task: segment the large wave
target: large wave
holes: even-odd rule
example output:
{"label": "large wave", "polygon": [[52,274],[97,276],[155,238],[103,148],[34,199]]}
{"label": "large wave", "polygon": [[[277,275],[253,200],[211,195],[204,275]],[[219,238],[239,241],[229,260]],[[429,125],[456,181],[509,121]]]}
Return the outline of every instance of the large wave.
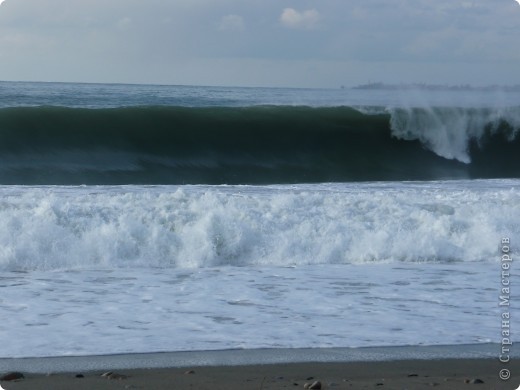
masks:
{"label": "large wave", "polygon": [[376,108],[281,106],[226,107],[175,107],[155,106],[100,109],[49,107],[17,107],[0,109],[0,183],[7,184],[244,184],[378,180],[418,180],[439,179],[519,177],[520,173],[520,108],[494,109],[448,108]]}

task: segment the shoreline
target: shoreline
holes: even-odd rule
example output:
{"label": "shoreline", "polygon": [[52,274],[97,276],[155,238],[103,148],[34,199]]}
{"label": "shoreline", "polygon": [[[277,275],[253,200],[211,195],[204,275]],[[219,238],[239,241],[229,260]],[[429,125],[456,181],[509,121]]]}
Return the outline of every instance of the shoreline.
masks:
{"label": "shoreline", "polygon": [[[17,371],[38,374],[66,372],[103,370],[108,367],[112,369],[155,369],[175,367],[202,367],[266,365],[278,364],[378,362],[428,360],[466,360],[477,359],[498,360],[501,346],[497,343],[477,344],[410,346],[382,346],[351,348],[319,348],[241,349],[139,353],[127,353],[104,355],[67,356],[0,358],[0,372]],[[513,361],[520,360],[520,354],[512,351],[511,357]]]}

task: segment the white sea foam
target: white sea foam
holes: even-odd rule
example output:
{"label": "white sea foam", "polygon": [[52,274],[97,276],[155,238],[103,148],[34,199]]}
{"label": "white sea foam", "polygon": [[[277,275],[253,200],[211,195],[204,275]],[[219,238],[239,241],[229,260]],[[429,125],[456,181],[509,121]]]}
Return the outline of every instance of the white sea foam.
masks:
{"label": "white sea foam", "polygon": [[512,243],[520,241],[520,180],[488,180],[410,183],[333,184],[255,187],[242,186],[76,187],[1,187],[0,209],[0,319],[0,357],[50,356],[250,348],[343,347],[398,345],[489,343],[499,337],[498,279],[489,276],[500,272],[499,251],[500,238],[507,235]]}
{"label": "white sea foam", "polygon": [[390,125],[393,137],[405,140],[418,140],[426,147],[440,156],[449,159],[455,159],[464,163],[470,163],[469,147],[472,140],[480,143],[486,132],[493,134],[497,132],[500,125],[508,124],[509,128],[506,137],[512,141],[520,130],[520,107],[500,107],[485,109],[452,108],[436,108],[429,106],[420,108],[388,108],[387,110],[391,115]]}
{"label": "white sea foam", "polygon": [[109,269],[135,267],[196,268],[225,265],[246,266],[266,265],[275,266],[403,261],[407,262],[430,261],[439,262],[493,260],[500,235],[508,232],[514,241],[520,241],[520,194],[518,181],[474,181],[414,184],[347,184],[252,187],[243,186],[125,187],[3,187],[1,191],[0,212],[0,270]]}
{"label": "white sea foam", "polygon": [[296,267],[224,267],[189,270],[137,268],[108,271],[37,271],[29,273],[5,272],[0,276],[0,329],[1,357],[60,356],[148,352],[272,348],[297,348],[467,344],[492,342],[500,336],[499,308],[497,303],[496,278],[488,277],[499,272],[500,263],[424,264],[314,265]]}

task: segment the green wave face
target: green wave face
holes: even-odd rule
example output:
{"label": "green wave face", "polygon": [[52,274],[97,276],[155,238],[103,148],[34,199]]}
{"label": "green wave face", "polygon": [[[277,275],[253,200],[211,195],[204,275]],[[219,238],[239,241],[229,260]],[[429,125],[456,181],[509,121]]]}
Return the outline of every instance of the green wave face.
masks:
{"label": "green wave face", "polygon": [[252,184],[381,180],[429,180],[434,179],[520,177],[520,143],[517,134],[520,127],[520,110],[498,113],[490,110],[460,109],[359,110],[349,107],[323,107],[319,108],[286,106],[212,107],[199,108],[158,106],[100,109],[49,107],[0,108],[0,184]]}

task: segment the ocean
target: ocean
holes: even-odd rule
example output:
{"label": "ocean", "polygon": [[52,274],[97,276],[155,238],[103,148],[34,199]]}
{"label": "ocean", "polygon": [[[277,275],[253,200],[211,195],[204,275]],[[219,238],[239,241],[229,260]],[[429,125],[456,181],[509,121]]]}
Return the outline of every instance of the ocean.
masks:
{"label": "ocean", "polygon": [[[505,243],[514,259],[520,236],[520,92],[493,90],[424,90],[304,89],[0,82],[0,357],[75,356],[132,353],[278,348],[318,348],[485,344],[502,342],[502,257]],[[512,284],[509,299],[513,304],[519,295]],[[511,304],[512,319],[519,314]],[[519,340],[512,326],[512,340]]]}

